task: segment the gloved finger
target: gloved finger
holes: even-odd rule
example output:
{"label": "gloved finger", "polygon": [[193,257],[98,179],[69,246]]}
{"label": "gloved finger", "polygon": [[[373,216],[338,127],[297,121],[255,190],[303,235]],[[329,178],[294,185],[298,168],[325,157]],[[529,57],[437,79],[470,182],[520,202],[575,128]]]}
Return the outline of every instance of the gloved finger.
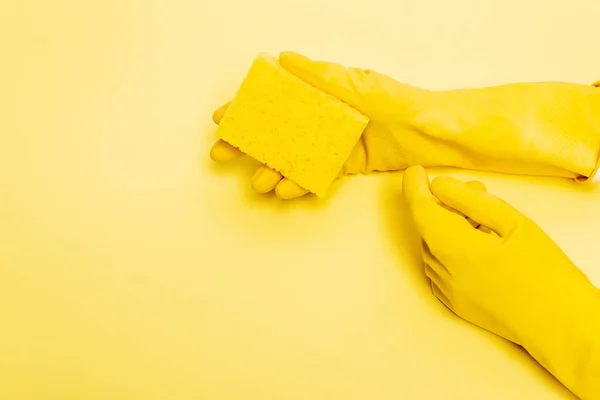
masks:
{"label": "gloved finger", "polygon": [[251,181],[252,186],[255,191],[260,194],[267,193],[275,189],[278,183],[282,180],[283,176],[279,172],[272,169],[265,165],[261,165],[256,171]]}
{"label": "gloved finger", "polygon": [[502,237],[508,234],[516,224],[518,213],[514,208],[497,197],[485,192],[474,190],[463,182],[450,177],[437,177],[431,184],[431,190],[436,197],[445,204],[483,225],[488,227]]}
{"label": "gloved finger", "polygon": [[430,281],[436,284],[442,291],[443,293],[447,295],[447,293],[445,289],[446,287],[446,283],[438,276],[437,271],[427,264],[426,263],[424,267],[426,276],[428,277]]}
{"label": "gloved finger", "polygon": [[[482,191],[486,191],[486,187],[485,186],[482,182],[478,181],[468,181],[466,184],[470,187],[476,190]],[[450,211],[454,212],[461,216],[470,220],[470,218],[466,216],[462,213],[453,209],[447,205],[440,203],[442,206]]]}
{"label": "gloved finger", "polygon": [[228,143],[224,141],[219,139],[212,147],[210,151],[210,158],[214,161],[219,162],[223,162],[231,160],[239,157],[245,154],[241,151]]}
{"label": "gloved finger", "polygon": [[231,102],[228,102],[222,106],[214,112],[212,118],[214,123],[218,125],[224,116]]}
{"label": "gloved finger", "polygon": [[[435,275],[435,280],[438,285],[443,288],[449,284],[451,280],[451,274],[447,269],[431,252],[424,241],[422,244],[422,257],[427,268],[429,272],[433,272]],[[428,274],[428,277],[432,278]]]}
{"label": "gloved finger", "polygon": [[436,285],[432,280],[431,283],[431,290],[433,294],[441,303],[445,305],[448,309],[453,310],[453,306],[451,301],[450,300],[440,287]]}
{"label": "gloved finger", "polygon": [[292,52],[282,52],[279,57],[280,64],[287,70],[308,83],[342,100],[368,115],[373,114],[390,102],[381,102],[381,93],[389,93],[390,89],[400,84],[391,78],[373,71],[354,68],[347,68],[339,64],[321,61],[313,61],[302,55]]}
{"label": "gloved finger", "polygon": [[277,197],[285,200],[297,198],[309,193],[309,191],[301,187],[294,182],[288,179],[284,178],[277,185],[275,189]]}
{"label": "gloved finger", "polygon": [[453,306],[450,299],[451,291],[451,274],[431,252],[425,242],[422,243],[422,253],[425,264],[425,273],[431,282],[432,293],[447,307],[453,311]]}
{"label": "gloved finger", "polygon": [[429,179],[423,167],[419,166],[411,166],[404,172],[403,181],[403,194],[414,222],[420,235],[425,241],[434,253],[437,248],[444,248],[451,246],[467,249],[474,245],[474,241],[478,240],[477,233],[464,218],[448,210],[441,206],[431,192],[429,186]]}
{"label": "gloved finger", "polygon": [[[490,233],[493,232],[489,228],[485,226],[480,224],[469,217],[466,217],[468,222],[475,228],[482,232],[486,233]],[[466,183],[470,187],[474,189],[482,192],[486,192],[487,190],[486,185],[479,181],[470,181]]]}
{"label": "gloved finger", "polygon": [[[466,184],[473,189],[478,191],[485,192],[486,192],[486,185],[479,181],[468,181]],[[482,225],[467,216],[465,216],[467,220],[475,229],[479,229]]]}

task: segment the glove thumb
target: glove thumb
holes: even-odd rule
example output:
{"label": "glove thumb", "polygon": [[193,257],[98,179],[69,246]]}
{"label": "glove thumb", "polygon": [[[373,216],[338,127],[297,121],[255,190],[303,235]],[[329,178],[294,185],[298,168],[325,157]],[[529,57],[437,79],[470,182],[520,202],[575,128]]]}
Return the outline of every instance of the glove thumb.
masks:
{"label": "glove thumb", "polygon": [[314,61],[302,55],[292,52],[281,52],[279,59],[281,66],[306,82],[330,94],[347,103],[372,118],[383,113],[397,111],[398,107],[397,101],[411,102],[415,99],[406,90],[417,91],[420,90],[400,83],[385,75],[367,69],[347,68],[339,64],[320,61]]}

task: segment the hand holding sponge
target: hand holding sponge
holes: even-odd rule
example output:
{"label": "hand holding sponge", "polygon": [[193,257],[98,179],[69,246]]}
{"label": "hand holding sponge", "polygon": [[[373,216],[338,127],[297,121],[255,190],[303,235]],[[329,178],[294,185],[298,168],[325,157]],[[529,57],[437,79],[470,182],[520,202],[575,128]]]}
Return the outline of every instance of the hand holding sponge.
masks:
{"label": "hand holding sponge", "polygon": [[[347,68],[335,63],[312,61],[297,53],[283,52],[277,60],[262,56],[257,59],[233,102],[216,111],[213,118],[217,124],[227,121],[217,132],[221,138],[210,152],[214,161],[224,161],[248,153],[266,165],[260,167],[252,182],[256,192],[264,193],[274,189],[280,198],[293,198],[311,192],[323,195],[335,177],[352,174],[400,170],[416,164],[427,167],[444,166],[516,174],[564,177],[584,181],[595,176],[600,158],[600,89],[594,86],[565,83],[519,83],[476,89],[430,91],[403,84],[387,76],[370,70]],[[271,160],[277,152],[278,161]]]}
{"label": "hand holding sponge", "polygon": [[306,83],[280,66],[278,60],[263,54],[254,61],[235,98],[220,121],[217,132],[220,138],[290,179],[300,186],[320,196],[324,196],[368,124],[368,118],[344,102]]}

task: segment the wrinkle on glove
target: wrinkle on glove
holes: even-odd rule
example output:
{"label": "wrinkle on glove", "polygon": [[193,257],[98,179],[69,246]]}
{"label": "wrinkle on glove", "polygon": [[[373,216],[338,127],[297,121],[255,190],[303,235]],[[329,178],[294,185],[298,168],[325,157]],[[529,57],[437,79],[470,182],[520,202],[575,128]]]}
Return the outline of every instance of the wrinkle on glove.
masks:
{"label": "wrinkle on glove", "polygon": [[430,182],[423,167],[415,166],[406,170],[403,180],[403,192],[417,230],[423,241],[423,256],[425,272],[431,281],[433,294],[459,317],[525,348],[536,360],[576,395],[585,400],[600,399],[600,292],[541,228],[507,203],[472,184],[466,184],[453,178],[439,177]]}

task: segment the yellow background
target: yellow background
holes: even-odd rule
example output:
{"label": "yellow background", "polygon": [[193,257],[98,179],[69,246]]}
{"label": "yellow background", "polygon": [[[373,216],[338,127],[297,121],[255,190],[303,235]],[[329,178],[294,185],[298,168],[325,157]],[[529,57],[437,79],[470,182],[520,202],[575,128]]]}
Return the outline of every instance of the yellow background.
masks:
{"label": "yellow background", "polygon": [[[431,296],[419,263],[417,241],[401,199],[401,173],[344,179],[326,203],[311,198],[290,202],[252,194],[248,181],[256,164],[246,159],[218,167],[207,159],[215,135],[210,113],[233,95],[256,52],[290,49],[318,58],[379,70],[406,82],[433,89],[484,85],[525,80],[566,80],[589,84],[600,78],[600,3],[596,0],[513,1],[479,0],[343,0],[101,0],[2,0],[0,8],[0,399],[286,400],[489,399],[568,399],[572,396],[522,351],[454,317]],[[483,180],[490,189],[536,220],[595,282],[600,284],[600,255],[597,248],[600,219],[600,188],[551,179],[533,179],[443,170],[459,178]]]}

